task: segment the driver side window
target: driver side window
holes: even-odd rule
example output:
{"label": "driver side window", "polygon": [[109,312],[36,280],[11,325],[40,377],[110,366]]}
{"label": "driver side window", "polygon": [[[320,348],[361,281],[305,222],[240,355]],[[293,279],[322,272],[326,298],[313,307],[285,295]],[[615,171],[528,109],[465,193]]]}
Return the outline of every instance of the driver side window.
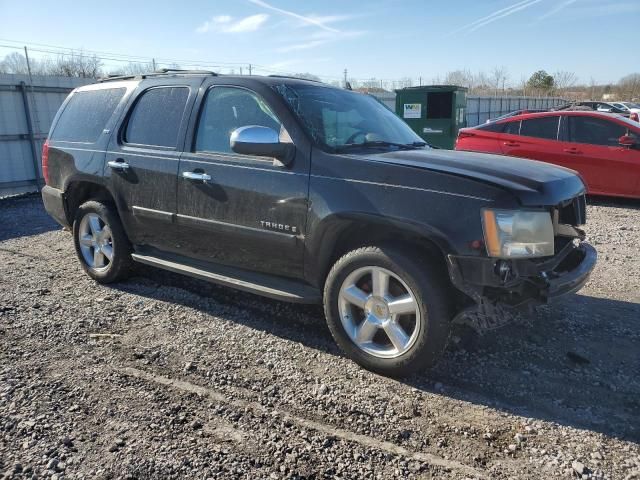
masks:
{"label": "driver side window", "polygon": [[233,153],[230,146],[230,137],[233,131],[244,126],[254,125],[268,127],[280,133],[282,127],[281,123],[262,98],[250,91],[241,88],[231,87],[216,87],[209,88],[204,100],[198,124],[195,146],[195,152],[228,153]]}

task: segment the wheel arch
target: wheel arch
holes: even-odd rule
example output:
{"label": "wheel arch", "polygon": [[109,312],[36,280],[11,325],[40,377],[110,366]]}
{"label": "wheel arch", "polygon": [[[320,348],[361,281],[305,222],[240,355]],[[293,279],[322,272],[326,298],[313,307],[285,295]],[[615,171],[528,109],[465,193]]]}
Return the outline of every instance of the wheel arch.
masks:
{"label": "wheel arch", "polygon": [[414,223],[404,220],[385,217],[373,214],[359,213],[343,214],[329,216],[316,226],[313,236],[308,239],[307,257],[312,261],[305,262],[309,281],[317,286],[322,287],[331,268],[338,259],[350,251],[365,246],[400,246],[411,249],[432,260],[446,273],[446,255],[455,251],[444,234],[436,228],[427,225]]}
{"label": "wheel arch", "polygon": [[115,198],[111,191],[102,183],[97,181],[93,178],[75,177],[67,181],[64,188],[65,208],[66,215],[69,225],[73,224],[78,207],[87,201],[92,200],[107,202],[116,205]]}

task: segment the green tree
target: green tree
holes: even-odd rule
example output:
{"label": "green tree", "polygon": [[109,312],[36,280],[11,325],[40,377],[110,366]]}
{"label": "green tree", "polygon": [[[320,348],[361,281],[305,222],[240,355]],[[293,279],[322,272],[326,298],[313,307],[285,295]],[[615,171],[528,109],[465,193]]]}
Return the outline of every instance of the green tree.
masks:
{"label": "green tree", "polygon": [[546,72],[545,70],[540,70],[531,75],[531,76],[527,82],[528,87],[537,90],[545,91],[549,91],[553,89],[555,84],[554,77]]}

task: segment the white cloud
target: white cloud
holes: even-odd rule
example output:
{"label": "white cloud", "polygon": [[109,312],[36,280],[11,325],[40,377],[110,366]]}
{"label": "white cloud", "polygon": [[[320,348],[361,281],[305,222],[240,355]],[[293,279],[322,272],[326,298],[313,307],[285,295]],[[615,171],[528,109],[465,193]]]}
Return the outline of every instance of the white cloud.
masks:
{"label": "white cloud", "polygon": [[212,17],[211,20],[206,21],[195,29],[197,33],[205,33],[211,31],[226,33],[240,33],[256,31],[268,20],[269,16],[268,14],[256,14],[235,21],[230,15],[221,15]]}
{"label": "white cloud", "polygon": [[579,0],[566,0],[558,4],[553,8],[541,16],[540,15],[539,20],[543,20],[556,14],[573,4]]}
{"label": "white cloud", "polygon": [[335,33],[323,31],[318,31],[301,40],[299,43],[288,44],[276,49],[277,52],[284,53],[309,49],[340,40],[358,37],[366,34],[368,32],[362,31],[342,31],[338,33]]}
{"label": "white cloud", "polygon": [[228,15],[221,15],[217,16],[214,16],[212,19],[213,22],[222,24],[224,23],[228,23],[232,21],[232,17]]}
{"label": "white cloud", "polygon": [[260,28],[266,21],[270,16],[266,14],[257,14],[242,19],[226,27],[225,27],[224,31],[233,33],[254,31]]}
{"label": "white cloud", "polygon": [[283,9],[273,6],[262,0],[248,0],[252,3],[259,6],[296,19],[301,21],[306,24],[313,25],[328,31],[338,32],[339,30],[329,26],[322,20],[322,17],[306,16],[296,13],[292,11]]}
{"label": "white cloud", "polygon": [[472,22],[452,31],[447,35],[452,35],[464,31],[465,33],[469,33],[496,21],[511,15],[522,10],[532,6],[543,0],[523,0],[501,9],[497,10],[486,16],[480,18]]}
{"label": "white cloud", "polygon": [[[347,21],[356,17],[353,15],[307,15],[306,19],[319,23],[324,25],[333,23]],[[316,25],[316,23],[302,22],[302,26],[311,26]]]}
{"label": "white cloud", "polygon": [[294,44],[288,45],[280,47],[275,50],[280,53],[286,53],[288,52],[304,50],[312,48],[328,43],[331,40],[311,40],[311,41]]}

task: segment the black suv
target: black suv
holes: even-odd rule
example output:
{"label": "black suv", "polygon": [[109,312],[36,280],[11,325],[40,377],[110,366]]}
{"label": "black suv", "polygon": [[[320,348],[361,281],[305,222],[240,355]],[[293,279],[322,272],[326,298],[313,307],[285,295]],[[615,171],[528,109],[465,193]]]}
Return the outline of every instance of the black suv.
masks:
{"label": "black suv", "polygon": [[528,160],[430,148],[397,116],[371,96],[308,81],[285,77],[221,76],[208,72],[166,71],[141,76],[112,78],[73,90],[58,112],[42,154],[46,184],[42,192],[46,209],[59,223],[72,229],[77,254],[85,271],[102,284],[123,279],[135,261],[285,301],[323,303],[329,328],[347,355],[365,367],[388,375],[400,375],[432,365],[445,349],[452,322],[464,317],[482,325],[514,309],[548,301],[552,297],[580,289],[594,267],[597,255],[578,226],[585,222],[584,184],[574,171]]}

